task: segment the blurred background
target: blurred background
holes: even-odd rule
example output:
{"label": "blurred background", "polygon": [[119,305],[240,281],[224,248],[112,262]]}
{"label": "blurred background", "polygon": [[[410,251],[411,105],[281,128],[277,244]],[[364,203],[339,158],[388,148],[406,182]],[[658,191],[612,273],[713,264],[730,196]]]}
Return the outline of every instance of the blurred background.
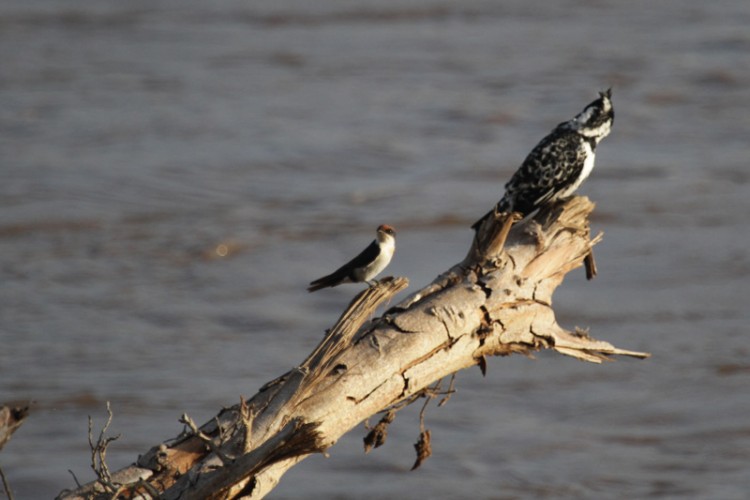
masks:
{"label": "blurred background", "polygon": [[468,226],[498,200],[508,179],[534,145],[557,124],[575,115],[601,91],[612,86],[616,117],[612,134],[599,146],[596,170],[580,191],[597,202],[592,225],[606,236],[596,250],[600,276],[587,283],[582,269],[571,273],[555,295],[557,316],[564,327],[590,327],[592,335],[626,349],[650,351],[653,358],[592,365],[551,353],[490,360],[486,379],[475,368],[458,374],[456,393],[447,406],[427,411],[434,455],[418,471],[410,472],[419,431],[417,408],[399,413],[384,447],[363,455],[360,426],[323,456],[314,456],[288,472],[271,498],[704,498],[745,499],[750,488],[750,368],[748,338],[750,167],[750,7],[745,0],[498,2],[476,0],[203,2],[5,0],[0,8],[0,402],[33,400],[32,413],[0,455],[0,463],[17,498],[49,498],[80,481],[90,481],[87,415],[101,428],[109,400],[115,416],[109,432],[123,435],[108,451],[109,467],[119,470],[160,441],[178,435],[183,411],[201,423],[303,360],[361,284],[307,294],[306,283],[338,267],[372,240],[378,223],[398,228],[398,250],[387,273],[408,276],[414,291],[463,258],[473,236]]}

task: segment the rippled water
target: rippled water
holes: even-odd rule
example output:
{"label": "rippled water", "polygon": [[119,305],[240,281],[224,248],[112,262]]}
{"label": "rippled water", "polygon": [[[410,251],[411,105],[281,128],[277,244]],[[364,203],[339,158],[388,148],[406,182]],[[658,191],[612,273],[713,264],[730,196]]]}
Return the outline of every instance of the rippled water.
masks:
{"label": "rippled water", "polygon": [[289,472],[275,492],[274,498],[746,498],[750,485],[750,369],[748,339],[750,85],[750,9],[745,1],[564,1],[552,5],[527,1],[233,2],[12,2],[0,9],[0,401],[34,399],[32,415],[0,454],[0,462],[18,498],[47,498],[74,484],[69,469],[82,481],[90,480],[86,415],[103,424],[107,400],[116,412],[112,432],[123,435],[108,451],[111,468],[123,467],[160,440],[179,434],[178,416],[185,411],[201,422],[302,360],[356,290],[355,285],[308,295],[304,285],[360,250],[384,221],[399,229],[399,246],[389,273],[409,276],[414,290],[462,258],[472,238],[468,225],[500,196],[502,185],[538,139],[611,85],[617,115],[612,135],[600,145],[596,170],[581,191],[597,202],[594,226],[606,234],[596,253],[601,275],[591,283],[575,271],[555,295],[559,321],[625,348],[650,351],[654,357],[593,366],[549,353],[491,360],[486,379],[476,369],[459,374],[457,393],[447,406],[427,412],[434,454],[417,472],[409,473],[419,430],[415,411],[399,414],[387,445],[365,457],[361,450],[362,429],[350,433],[325,457],[315,456]]}

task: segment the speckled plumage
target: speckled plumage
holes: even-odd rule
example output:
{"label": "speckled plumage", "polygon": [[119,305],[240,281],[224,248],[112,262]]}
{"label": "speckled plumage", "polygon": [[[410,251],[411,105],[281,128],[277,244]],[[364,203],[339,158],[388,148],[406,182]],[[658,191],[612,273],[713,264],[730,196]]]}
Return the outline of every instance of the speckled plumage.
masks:
{"label": "speckled plumage", "polygon": [[[597,144],[609,134],[614,117],[610,90],[601,92],[599,98],[587,105],[584,110],[571,120],[561,123],[536,145],[506,185],[504,195],[495,208],[499,212],[519,212],[526,216],[548,203],[572,195],[588,176],[593,168]],[[494,212],[490,211],[471,227],[477,229],[485,219]]]}

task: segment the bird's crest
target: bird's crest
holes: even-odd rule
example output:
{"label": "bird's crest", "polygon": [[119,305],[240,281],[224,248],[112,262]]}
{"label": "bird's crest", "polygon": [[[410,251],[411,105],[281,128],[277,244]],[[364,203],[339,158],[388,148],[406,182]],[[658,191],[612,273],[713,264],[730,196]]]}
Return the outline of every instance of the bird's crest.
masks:
{"label": "bird's crest", "polygon": [[591,138],[598,142],[609,134],[614,118],[614,111],[611,99],[611,88],[603,92],[599,92],[599,98],[595,100],[585,107],[581,113],[571,120],[561,125],[586,137]]}

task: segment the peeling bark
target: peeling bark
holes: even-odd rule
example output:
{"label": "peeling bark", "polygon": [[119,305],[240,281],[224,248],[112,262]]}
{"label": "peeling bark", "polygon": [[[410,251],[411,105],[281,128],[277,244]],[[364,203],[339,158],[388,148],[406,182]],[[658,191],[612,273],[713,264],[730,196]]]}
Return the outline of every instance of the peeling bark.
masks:
{"label": "peeling bark", "polygon": [[[552,306],[552,294],[567,273],[589,261],[589,274],[594,275],[592,247],[601,239],[601,234],[591,239],[588,218],[594,206],[587,198],[574,197],[523,221],[501,214],[487,219],[480,228],[464,261],[437,277],[435,281],[372,320],[367,321],[377,307],[408,285],[406,278],[389,278],[358,294],[322,342],[301,365],[262,387],[248,402],[225,409],[195,432],[191,431],[150,450],[135,464],[112,474],[112,482],[132,485],[130,490],[144,498],[153,498],[144,482],[166,499],[213,498],[262,498],[277,484],[284,472],[310,454],[327,450],[345,433],[369,417],[400,404],[409,404],[425,393],[430,384],[474,364],[486,369],[486,357],[548,349],[586,361],[599,363],[615,354],[646,358],[649,354],[620,349],[580,332],[568,332],[557,324]],[[382,445],[392,414],[388,412],[366,439],[366,448]],[[94,482],[60,496],[67,499],[95,497],[99,485]],[[418,464],[429,455],[429,431],[422,430]],[[212,446],[206,446],[205,437],[213,440]]]}

